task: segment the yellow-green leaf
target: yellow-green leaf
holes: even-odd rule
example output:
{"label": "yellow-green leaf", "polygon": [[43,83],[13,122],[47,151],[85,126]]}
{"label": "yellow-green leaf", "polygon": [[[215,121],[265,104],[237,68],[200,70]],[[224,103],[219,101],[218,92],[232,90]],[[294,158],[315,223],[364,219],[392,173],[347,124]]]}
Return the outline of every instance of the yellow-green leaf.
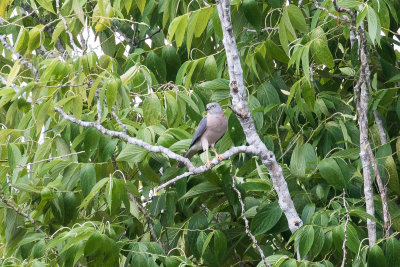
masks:
{"label": "yellow-green leaf", "polygon": [[210,17],[213,11],[213,9],[210,5],[210,7],[204,8],[199,10],[198,13],[199,11],[197,18],[195,32],[195,37],[197,38],[201,36],[208,24],[209,20]]}
{"label": "yellow-green leaf", "polygon": [[146,4],[146,0],[136,0],[136,3],[141,13],[142,15]]}
{"label": "yellow-green leaf", "polygon": [[15,52],[17,53],[21,51],[22,51],[27,48],[28,41],[29,37],[29,34],[27,29],[23,27],[21,27],[19,34],[15,43]]}
{"label": "yellow-green leaf", "polygon": [[8,74],[7,82],[6,86],[10,86],[14,81],[19,71],[21,66],[20,61],[21,60],[17,60],[14,64],[11,70],[10,71],[9,76]]}
{"label": "yellow-green leaf", "polygon": [[84,26],[85,24],[84,12],[80,4],[79,0],[73,0],[73,7],[74,11],[78,18],[81,22]]}
{"label": "yellow-green leaf", "polygon": [[56,14],[56,12],[54,10],[52,3],[54,1],[48,0],[37,0],[38,4],[50,12],[54,14]]}

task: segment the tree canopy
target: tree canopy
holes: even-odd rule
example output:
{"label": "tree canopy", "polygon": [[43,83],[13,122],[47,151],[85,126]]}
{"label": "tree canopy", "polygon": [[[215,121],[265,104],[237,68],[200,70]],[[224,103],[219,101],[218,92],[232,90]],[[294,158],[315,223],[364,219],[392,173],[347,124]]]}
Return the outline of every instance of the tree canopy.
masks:
{"label": "tree canopy", "polygon": [[[0,265],[5,266],[366,266],[396,266],[400,257],[399,177],[400,153],[399,42],[400,2],[387,0],[291,0],[242,1],[114,0],[2,0],[0,6]],[[189,147],[194,131],[205,114],[205,105],[211,102],[220,102],[228,119],[228,131],[215,147],[225,160],[214,159],[212,169],[205,166],[205,152],[188,160],[181,156]],[[177,168],[180,161],[186,168]]]}

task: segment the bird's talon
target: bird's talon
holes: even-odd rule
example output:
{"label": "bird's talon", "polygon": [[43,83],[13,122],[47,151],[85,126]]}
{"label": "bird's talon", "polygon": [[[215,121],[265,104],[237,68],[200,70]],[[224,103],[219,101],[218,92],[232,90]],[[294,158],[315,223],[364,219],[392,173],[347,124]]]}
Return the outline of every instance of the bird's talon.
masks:
{"label": "bird's talon", "polygon": [[205,165],[210,169],[214,166],[213,162],[212,162],[208,160],[207,161]]}

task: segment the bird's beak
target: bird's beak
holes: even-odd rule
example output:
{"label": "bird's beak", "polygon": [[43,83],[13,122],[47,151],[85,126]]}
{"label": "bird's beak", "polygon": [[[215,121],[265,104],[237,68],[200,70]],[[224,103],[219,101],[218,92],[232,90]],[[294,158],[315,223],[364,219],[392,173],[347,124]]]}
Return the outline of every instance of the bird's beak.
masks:
{"label": "bird's beak", "polygon": [[210,108],[208,107],[206,107],[206,111],[209,111]]}

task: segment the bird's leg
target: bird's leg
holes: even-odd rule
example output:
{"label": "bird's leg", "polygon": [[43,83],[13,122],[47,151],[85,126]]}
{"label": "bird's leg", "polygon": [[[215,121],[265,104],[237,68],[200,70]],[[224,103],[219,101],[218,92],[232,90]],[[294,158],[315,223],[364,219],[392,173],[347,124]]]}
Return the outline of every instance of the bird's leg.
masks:
{"label": "bird's leg", "polygon": [[212,146],[212,149],[215,154],[215,156],[219,161],[223,161],[224,159],[225,158],[221,156],[217,153],[216,149]]}
{"label": "bird's leg", "polygon": [[211,168],[213,165],[213,164],[209,159],[209,152],[207,147],[206,151],[206,155],[207,159],[206,162],[206,166],[211,169]]}

